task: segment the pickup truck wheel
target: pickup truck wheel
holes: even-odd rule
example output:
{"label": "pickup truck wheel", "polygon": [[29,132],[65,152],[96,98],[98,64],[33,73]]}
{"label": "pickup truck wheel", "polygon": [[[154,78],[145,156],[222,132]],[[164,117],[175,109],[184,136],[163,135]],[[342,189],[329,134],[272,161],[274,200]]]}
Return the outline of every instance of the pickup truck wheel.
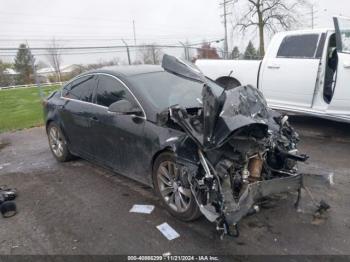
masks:
{"label": "pickup truck wheel", "polygon": [[227,77],[220,77],[222,78],[218,78],[216,81],[219,85],[225,88],[226,90],[235,88],[236,87],[241,86],[241,83],[237,80],[233,78]]}
{"label": "pickup truck wheel", "polygon": [[152,175],[156,193],[163,203],[168,212],[178,219],[185,221],[191,221],[197,219],[201,214],[198,206],[189,186],[188,182],[180,173],[180,167],[176,163],[176,159],[173,153],[169,152],[164,152],[158,156],[158,157],[155,161]]}

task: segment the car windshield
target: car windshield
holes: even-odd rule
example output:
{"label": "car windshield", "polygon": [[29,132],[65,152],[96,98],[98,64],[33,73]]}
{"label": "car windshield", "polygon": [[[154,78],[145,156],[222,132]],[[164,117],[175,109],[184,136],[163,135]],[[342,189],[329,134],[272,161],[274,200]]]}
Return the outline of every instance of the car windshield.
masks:
{"label": "car windshield", "polygon": [[[183,107],[187,108],[202,107],[201,103],[202,99],[202,92],[203,84],[180,77],[164,71],[162,72],[157,72],[137,75],[132,77],[130,80],[140,93],[157,108],[161,110],[177,104]],[[222,92],[222,88],[214,83],[215,88],[219,89],[218,92]]]}

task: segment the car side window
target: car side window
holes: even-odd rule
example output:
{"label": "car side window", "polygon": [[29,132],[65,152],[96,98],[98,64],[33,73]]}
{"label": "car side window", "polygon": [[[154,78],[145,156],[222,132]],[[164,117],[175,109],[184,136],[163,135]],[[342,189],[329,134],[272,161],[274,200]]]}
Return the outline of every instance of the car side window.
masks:
{"label": "car side window", "polygon": [[80,77],[72,82],[63,89],[62,95],[68,98],[75,99],[87,102],[92,102],[92,99],[93,91],[97,83],[96,82],[94,75],[90,75],[88,76]]}
{"label": "car side window", "polygon": [[302,35],[298,35],[286,36],[283,40],[281,44],[277,53],[277,58],[293,58],[310,59],[315,58],[315,54],[318,42],[319,36],[318,34],[306,34]]}
{"label": "car side window", "polygon": [[70,84],[65,84],[67,85],[63,86],[62,91],[62,96],[64,97],[68,97],[68,94],[71,87],[72,83],[68,83]]}
{"label": "car side window", "polygon": [[103,106],[108,107],[113,103],[123,99],[127,100],[133,104],[135,105],[135,101],[134,100],[127,89],[123,86],[123,84],[116,79],[110,76],[103,75],[99,75],[98,86],[96,93],[96,103]]}

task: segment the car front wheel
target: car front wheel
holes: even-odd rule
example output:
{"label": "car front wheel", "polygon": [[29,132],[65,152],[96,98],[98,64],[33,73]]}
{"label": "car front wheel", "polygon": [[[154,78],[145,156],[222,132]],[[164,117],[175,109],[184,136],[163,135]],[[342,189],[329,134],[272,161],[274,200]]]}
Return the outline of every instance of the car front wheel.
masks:
{"label": "car front wheel", "polygon": [[153,171],[153,179],[156,193],[159,196],[165,207],[173,216],[184,221],[189,221],[197,219],[200,215],[200,211],[192,193],[187,178],[187,174],[183,172],[180,166],[176,163],[176,159],[173,153],[169,152],[166,152],[161,154],[155,161]]}

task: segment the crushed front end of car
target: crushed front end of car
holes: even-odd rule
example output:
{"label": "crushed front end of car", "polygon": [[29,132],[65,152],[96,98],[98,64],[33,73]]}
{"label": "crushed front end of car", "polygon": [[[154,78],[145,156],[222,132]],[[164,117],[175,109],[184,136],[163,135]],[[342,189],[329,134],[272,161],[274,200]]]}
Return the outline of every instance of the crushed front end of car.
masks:
{"label": "crushed front end of car", "polygon": [[196,146],[197,162],[187,160],[180,152],[178,161],[183,169],[181,173],[186,174],[187,183],[203,215],[209,220],[217,223],[217,230],[223,230],[223,234],[238,235],[238,222],[245,216],[254,211],[255,204],[260,200],[273,194],[287,192],[298,192],[298,201],[300,197],[300,190],[308,183],[313,183],[317,180],[323,180],[310,175],[298,173],[297,162],[307,160],[308,156],[298,154],[297,146],[299,139],[297,132],[291,127],[286,116],[269,109],[261,92],[251,86],[242,86],[227,90],[220,88],[212,81],[206,78],[195,68],[188,64],[173,57],[164,55],[163,66],[165,70],[194,81],[203,82],[202,101],[203,108],[188,109],[175,105],[169,108],[169,118],[183,130]]}

